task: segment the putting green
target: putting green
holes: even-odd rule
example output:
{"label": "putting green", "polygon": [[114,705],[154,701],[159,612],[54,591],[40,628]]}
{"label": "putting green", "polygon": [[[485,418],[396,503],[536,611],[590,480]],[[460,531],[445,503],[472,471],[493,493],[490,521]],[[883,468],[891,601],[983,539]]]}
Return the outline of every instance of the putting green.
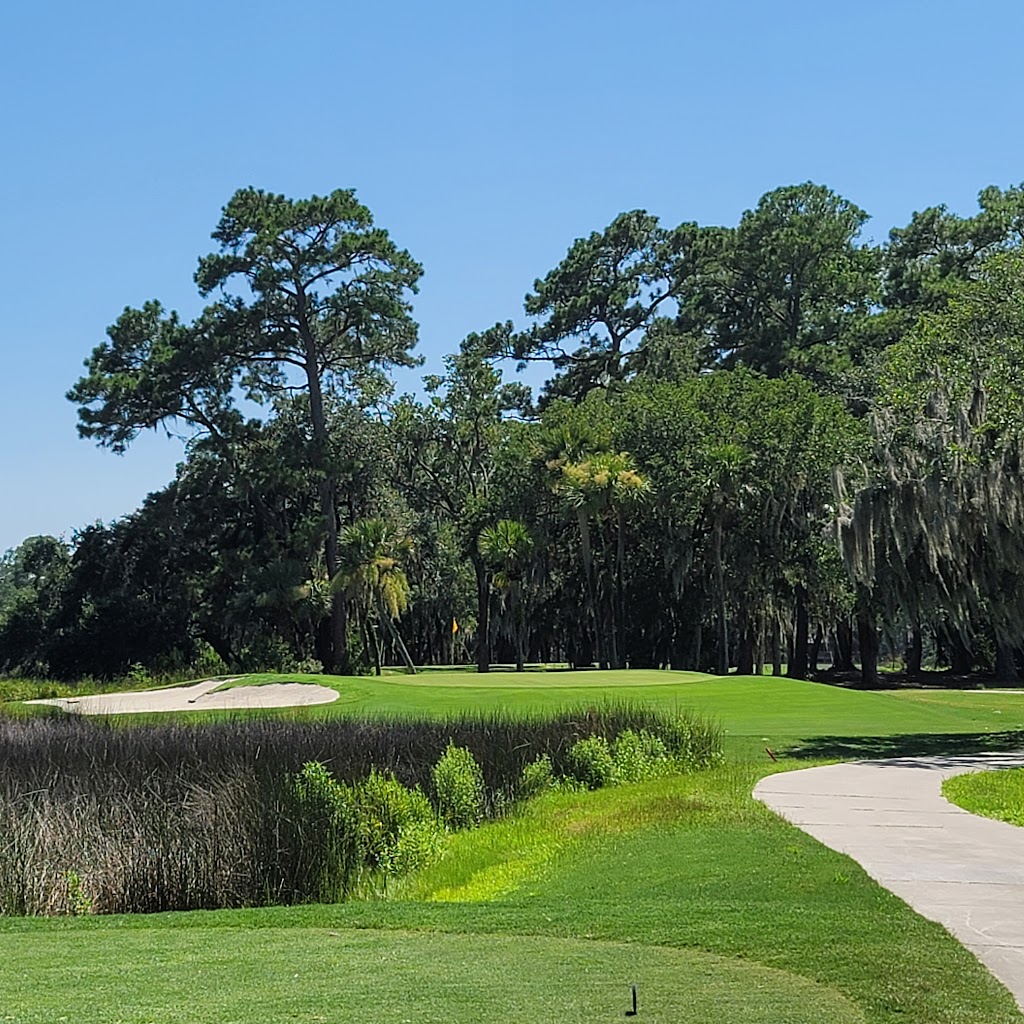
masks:
{"label": "putting green", "polygon": [[186,930],[133,928],[123,931],[92,929],[33,936],[30,955],[19,954],[19,942],[10,940],[0,970],[4,1021],[28,1024],[66,1020],[82,1024],[139,1024],[158,1020],[163,1024],[326,1022],[333,1024],[374,1021],[509,1024],[535,1020],[574,1024],[621,1021],[630,1006],[630,985],[638,984],[640,1019],[648,1024],[820,1024],[859,1024],[865,1018],[854,1004],[833,990],[784,971],[698,952],[651,946],[538,937],[309,929],[234,929]]}

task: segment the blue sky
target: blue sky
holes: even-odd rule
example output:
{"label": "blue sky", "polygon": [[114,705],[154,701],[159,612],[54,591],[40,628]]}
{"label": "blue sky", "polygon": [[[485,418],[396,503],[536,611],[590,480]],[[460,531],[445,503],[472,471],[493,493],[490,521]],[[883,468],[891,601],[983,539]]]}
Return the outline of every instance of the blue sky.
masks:
{"label": "blue sky", "polygon": [[1020,43],[1024,6],[1010,2],[704,2],[525,0],[507,4],[396,0],[390,4],[226,2],[125,3],[11,2],[0,26],[0,88],[3,116],[0,372],[0,551],[35,533],[71,534],[75,527],[125,514],[172,476],[181,445],[150,434],[120,458],[76,438],[74,408],[62,397],[121,308],[155,297],[189,315],[200,308],[191,277],[223,204],[235,189],[249,184],[295,196],[353,186],[381,224],[426,267],[416,310],[428,372],[469,332],[522,314],[522,296],[578,236],[603,227],[621,210],[644,207],[668,222],[732,223],[772,187],[807,180],[825,183],[871,212],[868,235],[878,240],[917,209],[940,202],[969,213],[982,186],[1024,181]]}

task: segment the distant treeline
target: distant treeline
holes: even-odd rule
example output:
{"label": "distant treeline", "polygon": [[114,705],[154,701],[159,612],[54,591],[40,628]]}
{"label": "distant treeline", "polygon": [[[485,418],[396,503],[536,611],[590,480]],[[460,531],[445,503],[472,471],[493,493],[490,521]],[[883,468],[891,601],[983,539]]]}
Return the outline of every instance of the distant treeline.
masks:
{"label": "distant treeline", "polygon": [[[218,250],[200,260],[195,280],[211,304],[189,323],[154,301],[122,313],[68,395],[80,410],[82,436],[122,452],[143,429],[164,426],[194,432],[176,478],[129,517],[79,530],[70,543],[33,537],[0,560],[0,670],[68,679],[192,667],[372,670],[384,663],[543,662],[753,671],[768,663],[804,678],[825,664],[875,683],[880,644],[899,651],[910,674],[929,666],[1015,678],[1024,645],[1024,490],[1019,469],[1024,403],[1024,188],[985,189],[974,217],[930,207],[876,246],[860,238],[867,214],[822,185],[804,184],[771,191],[731,229],[689,223],[667,228],[643,210],[624,213],[603,230],[580,239],[525,298],[525,323],[501,322],[465,339],[418,398],[393,394],[390,369],[414,364],[413,298],[421,268],[346,190],[298,201],[250,189],[232,196],[213,235]],[[501,362],[547,362],[554,374],[538,395],[501,377]],[[236,402],[241,395],[262,403],[263,417],[247,419]]]}

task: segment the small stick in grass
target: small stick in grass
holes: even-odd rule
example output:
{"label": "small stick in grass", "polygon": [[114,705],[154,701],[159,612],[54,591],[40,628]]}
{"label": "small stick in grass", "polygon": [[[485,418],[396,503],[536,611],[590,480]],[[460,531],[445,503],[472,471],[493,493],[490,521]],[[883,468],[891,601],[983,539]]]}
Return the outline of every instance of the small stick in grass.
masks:
{"label": "small stick in grass", "polygon": [[637,984],[632,984],[632,1009],[626,1012],[626,1016],[636,1016],[638,1011],[637,1006]]}
{"label": "small stick in grass", "polygon": [[766,747],[765,750],[772,761],[777,763],[777,758],[773,752],[770,747]]}

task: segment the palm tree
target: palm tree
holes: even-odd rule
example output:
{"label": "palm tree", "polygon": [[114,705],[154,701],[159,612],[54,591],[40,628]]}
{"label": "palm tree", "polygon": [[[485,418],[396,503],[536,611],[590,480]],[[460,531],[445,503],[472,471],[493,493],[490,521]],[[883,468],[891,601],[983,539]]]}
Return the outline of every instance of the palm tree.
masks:
{"label": "palm tree", "polygon": [[380,676],[384,629],[390,634],[409,672],[415,675],[415,666],[393,621],[408,607],[410,586],[399,561],[412,550],[412,540],[393,524],[379,518],[367,518],[355,522],[344,531],[340,539],[341,568],[332,583],[333,587],[342,590],[357,610],[365,648],[372,656],[376,674]]}
{"label": "palm tree", "polygon": [[[652,489],[650,480],[637,470],[632,456],[626,452],[597,452],[577,462],[564,461],[559,467],[560,475],[555,487],[575,509],[580,531],[589,610],[596,629],[596,646],[599,663],[623,667],[619,639],[624,612],[622,599],[625,562],[625,524],[627,511],[644,501]],[[615,566],[612,587],[604,586],[598,595],[599,574],[595,573],[590,525],[591,519],[595,521],[606,566],[608,545],[605,526],[613,522],[616,538]],[[613,591],[615,596],[607,603],[610,615],[599,615],[600,597]],[[602,635],[607,625],[611,648],[607,657]]]}
{"label": "palm tree", "polygon": [[502,519],[496,525],[483,529],[479,541],[479,552],[494,569],[493,582],[502,597],[508,631],[515,646],[517,673],[524,670],[527,634],[526,585],[532,559],[534,541],[528,529],[520,520]]}

